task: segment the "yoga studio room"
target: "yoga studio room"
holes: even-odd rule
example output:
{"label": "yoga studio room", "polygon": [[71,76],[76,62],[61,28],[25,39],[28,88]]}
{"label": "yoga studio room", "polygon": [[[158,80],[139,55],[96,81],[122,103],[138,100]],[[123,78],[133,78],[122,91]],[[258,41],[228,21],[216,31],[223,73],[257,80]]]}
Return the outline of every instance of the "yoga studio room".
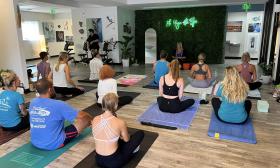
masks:
{"label": "yoga studio room", "polygon": [[0,168],[182,168],[280,168],[280,0],[0,0]]}

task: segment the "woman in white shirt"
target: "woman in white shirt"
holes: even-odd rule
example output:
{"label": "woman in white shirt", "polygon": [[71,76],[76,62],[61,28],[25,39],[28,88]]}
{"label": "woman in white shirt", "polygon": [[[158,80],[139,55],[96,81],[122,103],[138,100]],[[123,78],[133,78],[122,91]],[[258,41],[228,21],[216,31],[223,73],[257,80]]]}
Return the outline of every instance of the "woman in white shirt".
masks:
{"label": "woman in white shirt", "polygon": [[59,56],[59,58],[57,64],[54,66],[52,74],[53,81],[53,85],[56,93],[58,93],[64,95],[69,95],[76,96],[84,93],[84,89],[80,87],[77,86],[71,78],[70,73],[70,68],[68,64],[68,54],[65,52],[61,52]]}
{"label": "woman in white shirt", "polygon": [[[97,104],[101,107],[103,96],[107,94],[108,93],[115,93],[117,96],[117,81],[114,79],[113,78],[115,74],[115,71],[108,65],[102,65],[104,66],[100,69],[98,86],[96,95],[97,99]],[[119,96],[118,99],[118,106],[122,106],[128,104],[133,100],[132,97],[128,96]]]}
{"label": "woman in white shirt", "polygon": [[94,53],[94,58],[91,60],[89,64],[90,68],[90,76],[89,80],[95,80],[99,78],[99,74],[101,67],[102,69],[103,64],[102,59],[98,51],[95,55]]}

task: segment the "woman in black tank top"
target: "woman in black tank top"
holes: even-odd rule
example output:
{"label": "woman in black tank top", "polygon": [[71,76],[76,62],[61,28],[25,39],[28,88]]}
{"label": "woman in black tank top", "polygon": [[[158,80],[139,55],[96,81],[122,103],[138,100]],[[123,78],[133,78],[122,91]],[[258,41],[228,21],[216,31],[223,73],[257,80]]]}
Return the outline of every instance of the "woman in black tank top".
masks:
{"label": "woman in black tank top", "polygon": [[[159,91],[160,96],[157,98],[158,106],[159,104],[159,109],[163,112],[174,113],[178,113],[183,111],[194,104],[194,99],[189,99],[181,101],[183,94],[184,84],[183,79],[179,77],[179,61],[177,60],[173,60],[170,64],[170,70],[168,74],[160,78]],[[174,81],[172,83],[174,82],[175,83],[170,85],[167,83],[171,83],[170,81]]]}

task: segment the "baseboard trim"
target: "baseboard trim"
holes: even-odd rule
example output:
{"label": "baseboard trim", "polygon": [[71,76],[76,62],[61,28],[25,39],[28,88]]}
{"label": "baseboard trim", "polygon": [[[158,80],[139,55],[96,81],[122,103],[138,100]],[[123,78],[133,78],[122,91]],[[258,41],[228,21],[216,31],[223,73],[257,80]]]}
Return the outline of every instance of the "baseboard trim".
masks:
{"label": "baseboard trim", "polygon": [[[241,59],[241,57],[233,57],[225,56],[225,59]],[[258,58],[251,58],[251,60],[258,60]]]}

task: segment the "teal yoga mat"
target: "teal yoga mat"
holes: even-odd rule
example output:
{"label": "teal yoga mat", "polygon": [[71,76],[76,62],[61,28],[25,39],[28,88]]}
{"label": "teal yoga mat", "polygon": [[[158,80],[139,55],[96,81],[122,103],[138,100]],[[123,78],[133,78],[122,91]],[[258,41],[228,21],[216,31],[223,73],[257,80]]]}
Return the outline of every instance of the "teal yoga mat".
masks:
{"label": "teal yoga mat", "polygon": [[7,168],[31,168],[35,167],[38,168],[42,168],[49,164],[51,162],[58,158],[58,157],[80,141],[91,133],[91,128],[87,128],[76,138],[72,140],[72,141],[62,148],[52,151],[41,150],[34,147],[30,142],[26,144],[7,154],[0,158],[0,167]]}

